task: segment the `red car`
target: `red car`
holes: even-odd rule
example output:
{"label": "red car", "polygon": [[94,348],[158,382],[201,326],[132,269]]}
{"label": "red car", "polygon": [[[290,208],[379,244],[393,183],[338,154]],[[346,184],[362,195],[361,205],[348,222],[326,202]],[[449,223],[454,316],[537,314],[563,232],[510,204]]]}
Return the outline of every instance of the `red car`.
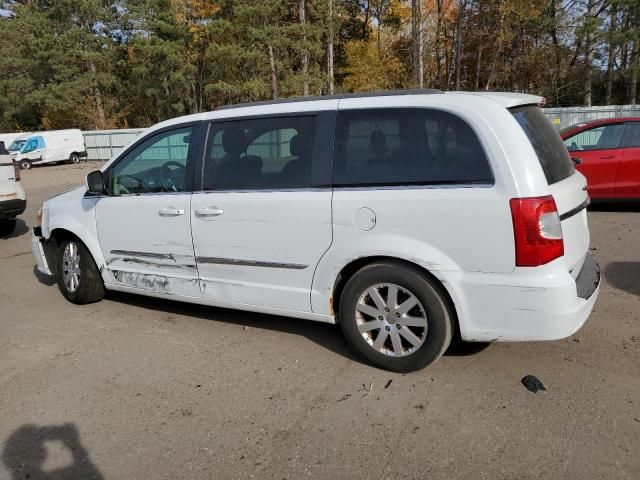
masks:
{"label": "red car", "polygon": [[627,118],[614,118],[576,124],[561,130],[560,134],[578,170],[587,178],[588,192],[592,199],[612,199],[616,198],[635,199],[640,199],[640,118],[634,117]]}

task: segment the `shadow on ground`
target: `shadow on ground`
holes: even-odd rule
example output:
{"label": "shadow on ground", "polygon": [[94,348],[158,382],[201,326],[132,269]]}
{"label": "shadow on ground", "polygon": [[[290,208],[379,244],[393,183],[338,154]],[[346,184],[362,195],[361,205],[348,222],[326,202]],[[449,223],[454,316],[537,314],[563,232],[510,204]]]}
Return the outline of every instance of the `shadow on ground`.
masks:
{"label": "shadow on ground", "polygon": [[6,439],[2,453],[2,461],[10,473],[13,480],[56,480],[60,479],[71,480],[103,480],[103,476],[91,461],[87,450],[81,445],[79,433],[74,424],[66,424],[40,427],[32,424],[26,424],[17,429]]}
{"label": "shadow on ground", "polygon": [[55,277],[56,276],[47,275],[40,272],[37,268],[37,266],[34,266],[33,269],[34,276],[36,277],[39,282],[47,286],[51,286],[56,284],[57,283]]}
{"label": "shadow on ground", "polygon": [[[224,322],[246,327],[263,329],[301,336],[335,353],[352,360],[364,364],[368,364],[355,354],[345,339],[339,326],[330,324],[294,318],[199,305],[112,291],[107,293],[109,299],[121,303],[157,311],[187,316],[218,322]],[[444,355],[449,356],[462,356],[475,355],[488,347],[488,343],[472,343],[462,342],[458,337],[453,340],[450,348]]]}
{"label": "shadow on ground", "polygon": [[640,200],[622,200],[600,201],[594,200],[592,204],[588,208],[589,211],[612,212],[640,212]]}
{"label": "shadow on ground", "polygon": [[15,227],[12,232],[6,235],[2,235],[0,238],[5,240],[8,239],[18,237],[28,232],[29,228],[25,222],[21,218],[16,219],[16,223]]}
{"label": "shadow on ground", "polygon": [[614,287],[637,296],[640,296],[640,262],[629,261],[627,262],[613,262],[606,265],[605,270],[605,277],[608,283]]}

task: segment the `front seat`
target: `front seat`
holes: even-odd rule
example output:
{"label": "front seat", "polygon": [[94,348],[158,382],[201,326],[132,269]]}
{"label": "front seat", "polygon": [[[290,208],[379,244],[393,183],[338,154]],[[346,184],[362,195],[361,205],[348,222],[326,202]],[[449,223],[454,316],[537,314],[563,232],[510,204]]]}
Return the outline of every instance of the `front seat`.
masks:
{"label": "front seat", "polygon": [[259,186],[262,168],[262,161],[260,157],[246,155],[247,143],[246,135],[244,129],[238,126],[229,126],[223,131],[222,140],[222,146],[225,154],[220,161],[216,174],[216,183],[219,188],[246,188]]}
{"label": "front seat", "polygon": [[286,164],[282,170],[281,174],[283,186],[288,186],[293,187],[304,186],[308,183],[309,175],[309,157],[308,153],[309,149],[307,143],[302,135],[296,134],[291,138],[289,146],[291,155],[297,157]]}

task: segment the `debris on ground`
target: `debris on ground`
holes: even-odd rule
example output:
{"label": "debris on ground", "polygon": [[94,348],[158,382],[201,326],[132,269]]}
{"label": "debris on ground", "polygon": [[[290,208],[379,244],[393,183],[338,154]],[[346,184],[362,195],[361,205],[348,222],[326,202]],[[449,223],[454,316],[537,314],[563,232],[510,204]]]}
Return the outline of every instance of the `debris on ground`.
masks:
{"label": "debris on ground", "polygon": [[386,389],[391,385],[392,381],[392,379],[389,379],[387,383],[385,384],[384,389]]}
{"label": "debris on ground", "polygon": [[351,394],[347,394],[345,395],[339,399],[338,398],[337,402],[341,402],[347,400],[350,396],[351,398]]}
{"label": "debris on ground", "polygon": [[546,391],[546,389],[541,381],[536,377],[532,375],[527,375],[521,379],[521,383],[530,391],[534,393],[540,390]]}

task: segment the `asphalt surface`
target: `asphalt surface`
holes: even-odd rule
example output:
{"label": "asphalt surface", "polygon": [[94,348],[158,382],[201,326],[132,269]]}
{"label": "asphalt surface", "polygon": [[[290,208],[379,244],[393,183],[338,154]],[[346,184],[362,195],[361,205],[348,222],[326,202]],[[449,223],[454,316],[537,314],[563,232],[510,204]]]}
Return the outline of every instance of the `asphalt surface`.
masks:
{"label": "asphalt surface", "polygon": [[[283,478],[460,479],[531,478],[640,479],[640,207],[611,205],[589,211],[593,251],[601,265],[604,280],[594,312],[583,329],[567,340],[543,343],[493,344],[483,348],[459,347],[430,368],[411,374],[393,374],[367,366],[354,357],[337,327],[300,320],[184,304],[116,293],[96,304],[78,307],[65,301],[51,280],[35,274],[28,229],[42,200],[81,182],[93,165],[41,167],[22,173],[29,204],[13,235],[0,242],[0,478],[131,479]],[[541,380],[547,390],[532,394],[519,381],[528,373]]]}

